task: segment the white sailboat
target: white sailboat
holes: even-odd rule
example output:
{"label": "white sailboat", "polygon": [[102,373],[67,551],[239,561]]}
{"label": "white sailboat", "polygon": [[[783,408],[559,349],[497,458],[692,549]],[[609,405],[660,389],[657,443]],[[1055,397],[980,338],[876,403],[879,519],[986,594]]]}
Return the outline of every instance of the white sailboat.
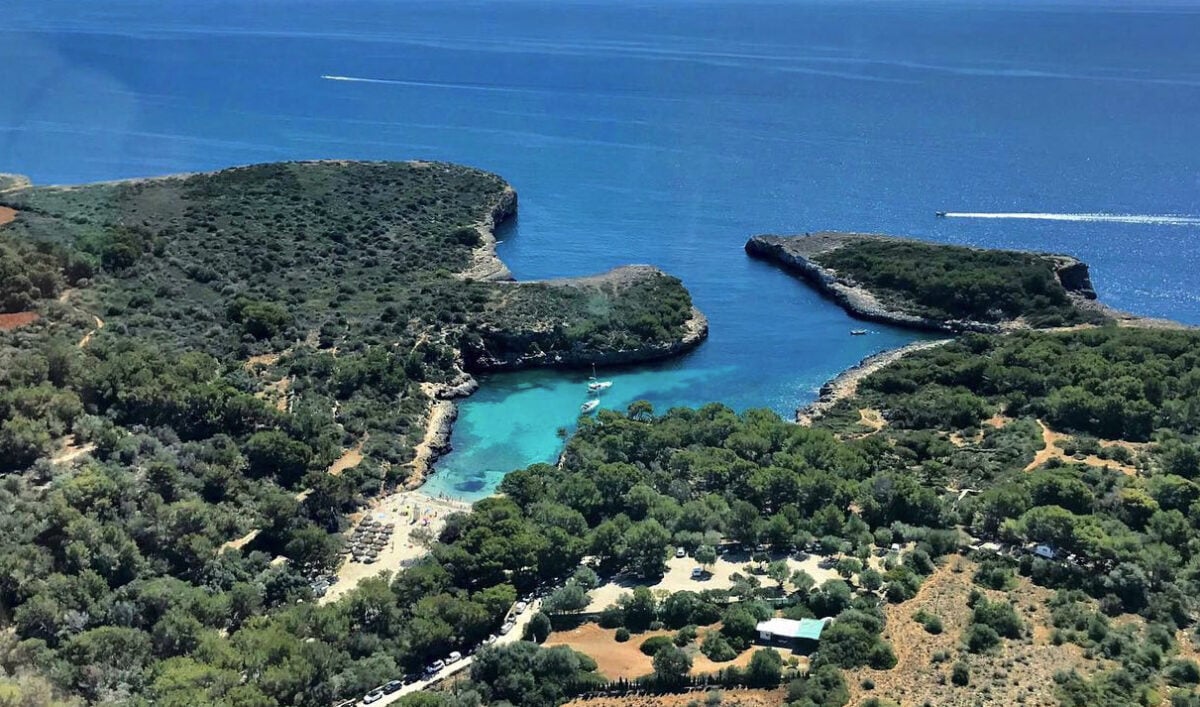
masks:
{"label": "white sailboat", "polygon": [[594,394],[598,394],[612,386],[612,381],[602,381],[597,379],[595,366],[593,363],[593,372],[587,385],[589,393]]}
{"label": "white sailboat", "polygon": [[581,414],[586,414],[590,413],[596,409],[599,405],[601,401],[594,399],[585,402],[580,408]]}

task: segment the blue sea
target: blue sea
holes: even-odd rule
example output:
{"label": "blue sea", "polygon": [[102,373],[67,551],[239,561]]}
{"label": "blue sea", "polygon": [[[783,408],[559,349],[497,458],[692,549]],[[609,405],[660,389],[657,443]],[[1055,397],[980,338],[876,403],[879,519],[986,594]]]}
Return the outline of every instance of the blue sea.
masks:
{"label": "blue sea", "polygon": [[[298,158],[433,159],[472,164],[504,175],[521,193],[520,217],[501,231],[499,253],[519,279],[591,274],[624,263],[651,263],[681,277],[711,321],[711,339],[693,354],[668,363],[603,373],[615,382],[603,404],[617,410],[642,397],[661,409],[720,400],[738,409],[767,406],[785,415],[813,398],[819,384],[865,355],[915,339],[915,334],[874,326],[869,336],[848,336],[857,323],[789,277],[744,256],[742,245],[749,235],[837,229],[907,234],[937,241],[1069,252],[1090,262],[1097,289],[1108,303],[1140,313],[1200,323],[1200,49],[1200,5],[1140,2],[914,2],[746,2],[731,0],[541,1],[217,0],[3,0],[0,27],[0,171],[26,173],[39,183],[75,183]],[[430,483],[432,491],[475,499],[489,493],[507,470],[555,457],[584,397],[584,374],[535,372],[490,377],[462,409],[450,453]],[[1051,215],[1047,218],[934,218],[934,211]]]}

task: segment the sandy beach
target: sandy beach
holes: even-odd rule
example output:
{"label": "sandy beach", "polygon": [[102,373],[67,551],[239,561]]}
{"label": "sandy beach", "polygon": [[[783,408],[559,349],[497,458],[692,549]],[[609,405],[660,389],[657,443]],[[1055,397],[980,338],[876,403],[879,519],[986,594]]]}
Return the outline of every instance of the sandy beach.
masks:
{"label": "sandy beach", "polygon": [[446,517],[451,513],[470,511],[470,504],[464,502],[432,497],[419,491],[402,491],[378,499],[363,511],[351,516],[356,528],[365,518],[371,518],[381,524],[394,524],[386,545],[381,549],[375,562],[369,564],[356,561],[346,555],[336,574],[336,581],[319,601],[323,604],[334,601],[347,593],[365,578],[372,577],[386,571],[394,574],[427,553],[427,548],[415,542],[412,535],[419,528],[427,528],[436,535],[444,525]]}

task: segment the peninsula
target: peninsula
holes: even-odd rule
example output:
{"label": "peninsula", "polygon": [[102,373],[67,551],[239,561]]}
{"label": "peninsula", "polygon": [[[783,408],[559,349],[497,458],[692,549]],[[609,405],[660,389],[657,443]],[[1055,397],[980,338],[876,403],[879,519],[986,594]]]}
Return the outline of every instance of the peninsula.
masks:
{"label": "peninsula", "polygon": [[946,332],[976,331],[991,332],[1015,328],[1039,328],[1105,322],[1110,316],[1097,304],[1087,265],[1070,256],[962,247],[873,234],[823,232],[801,236],[754,236],[744,247],[749,255],[776,263],[801,277],[857,318],[929,331]]}

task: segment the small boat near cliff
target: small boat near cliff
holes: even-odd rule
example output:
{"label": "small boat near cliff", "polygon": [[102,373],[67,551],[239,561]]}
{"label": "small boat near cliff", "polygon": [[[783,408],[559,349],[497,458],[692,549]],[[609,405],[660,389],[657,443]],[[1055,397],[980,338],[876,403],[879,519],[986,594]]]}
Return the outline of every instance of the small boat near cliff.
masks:
{"label": "small boat near cliff", "polygon": [[868,334],[868,330],[864,329],[852,329],[850,332],[851,335],[856,336],[860,336]]}
{"label": "small boat near cliff", "polygon": [[581,414],[587,414],[593,412],[600,404],[599,400],[592,399],[594,400],[589,400],[580,406],[580,410]]}

